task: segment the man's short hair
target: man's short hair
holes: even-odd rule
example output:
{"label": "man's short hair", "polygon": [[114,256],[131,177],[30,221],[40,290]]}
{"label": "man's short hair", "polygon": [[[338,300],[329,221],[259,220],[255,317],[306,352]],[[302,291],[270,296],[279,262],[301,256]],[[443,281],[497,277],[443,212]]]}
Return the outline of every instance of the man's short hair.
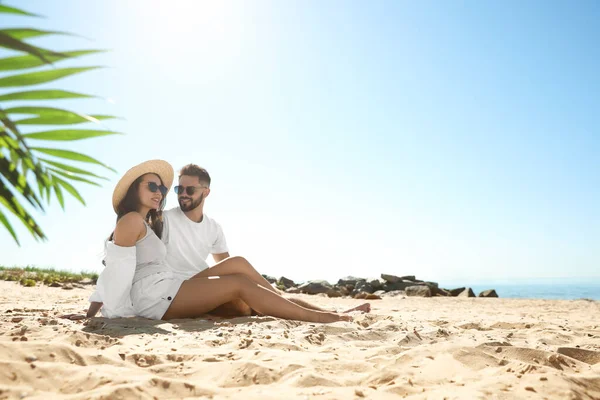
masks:
{"label": "man's short hair", "polygon": [[189,176],[194,176],[198,177],[199,181],[207,183],[210,187],[211,179],[209,173],[203,168],[195,164],[189,164],[180,169],[179,178],[184,175]]}

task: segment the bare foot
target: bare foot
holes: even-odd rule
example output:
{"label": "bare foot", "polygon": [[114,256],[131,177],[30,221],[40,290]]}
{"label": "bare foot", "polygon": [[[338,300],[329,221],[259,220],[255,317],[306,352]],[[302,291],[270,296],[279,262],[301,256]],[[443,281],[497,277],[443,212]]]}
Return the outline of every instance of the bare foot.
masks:
{"label": "bare foot", "polygon": [[322,312],[318,313],[321,314],[319,320],[314,322],[329,323],[341,321],[352,321],[353,317],[349,315],[343,315],[333,312]]}
{"label": "bare foot", "polygon": [[370,303],[365,303],[358,306],[345,311],[342,313],[348,313],[356,311],[367,313],[369,313],[371,309],[371,307]]}

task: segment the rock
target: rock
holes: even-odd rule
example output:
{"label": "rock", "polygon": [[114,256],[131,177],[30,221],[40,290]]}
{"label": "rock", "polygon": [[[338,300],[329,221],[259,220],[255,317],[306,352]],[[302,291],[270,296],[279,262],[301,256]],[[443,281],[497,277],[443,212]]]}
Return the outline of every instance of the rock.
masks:
{"label": "rock", "polygon": [[459,287],[461,288],[457,288],[449,290],[451,296],[455,297],[457,296],[461,293],[467,288],[463,287]]}
{"label": "rock", "polygon": [[362,292],[373,293],[375,290],[371,285],[366,282],[366,280],[362,280],[364,281],[359,281],[352,292],[351,295]]}
{"label": "rock", "polygon": [[494,288],[489,290],[486,290],[479,293],[478,297],[489,298],[497,298],[499,297]]}
{"label": "rock", "polygon": [[471,288],[467,288],[461,292],[457,297],[476,297],[472,289]]}
{"label": "rock", "polygon": [[408,296],[431,297],[432,293],[431,288],[428,286],[423,285],[420,285],[416,286],[411,286],[407,287],[405,291],[407,296]]}
{"label": "rock", "polygon": [[271,276],[270,276],[263,274],[262,273],[262,277],[267,280],[270,284],[277,283],[277,279]]}
{"label": "rock", "polygon": [[381,278],[385,281],[389,283],[396,283],[401,281],[402,279],[403,278],[393,275],[385,274],[381,274]]}
{"label": "rock", "polygon": [[298,294],[303,292],[297,287],[292,287],[288,289],[284,292],[291,294]]}
{"label": "rock", "polygon": [[438,288],[439,286],[437,282],[430,282],[426,281],[421,283],[421,284],[428,286],[433,290]]}
{"label": "rock", "polygon": [[378,290],[376,291],[372,294],[379,296],[381,296],[385,294],[386,292],[383,290]]}
{"label": "rock", "polygon": [[381,289],[385,281],[381,280],[378,278],[370,278],[366,280],[367,284],[368,284],[376,291]]}
{"label": "rock", "polygon": [[54,281],[56,282],[53,282],[48,286],[53,287],[62,287],[61,283]]}
{"label": "rock", "polygon": [[321,280],[315,281],[310,281],[298,287],[302,293],[309,294],[313,294],[326,293],[332,289],[332,286],[327,281]]}
{"label": "rock", "polygon": [[451,296],[451,292],[445,289],[438,288],[432,292],[436,296],[442,296],[446,297]]}
{"label": "rock", "polygon": [[393,275],[385,274],[381,274],[381,278],[385,281],[391,283],[395,283],[403,281],[418,282],[423,282],[418,280],[417,280],[415,276],[411,275],[407,276],[400,276],[400,277]]}
{"label": "rock", "polygon": [[387,281],[382,285],[382,289],[386,291],[386,292],[400,290],[404,290],[408,287],[416,284],[412,282],[406,282],[400,281],[393,283],[387,282]]}
{"label": "rock", "polygon": [[367,294],[367,297],[366,295],[365,299],[370,300],[381,300],[381,297],[379,295],[373,294]]}
{"label": "rock", "polygon": [[79,283],[83,285],[92,285],[96,283],[95,281],[89,278],[85,278],[79,281]]}
{"label": "rock", "polygon": [[355,299],[366,299],[367,295],[369,295],[369,293],[364,292],[360,292],[353,295],[354,300]]}
{"label": "rock", "polygon": [[391,297],[404,296],[406,295],[405,291],[401,290],[392,290],[394,291],[384,292],[385,297]]}
{"label": "rock", "polygon": [[346,296],[350,295],[350,291],[351,292],[346,286],[340,286],[336,289],[343,295],[341,296]]}
{"label": "rock", "polygon": [[11,320],[11,322],[16,323],[21,322],[23,319],[23,317],[13,317]]}
{"label": "rock", "polygon": [[37,357],[35,356],[27,356],[25,359],[25,361],[30,363],[32,362],[37,361]]}
{"label": "rock", "polygon": [[350,276],[346,276],[338,280],[337,285],[349,285],[356,286],[358,282],[363,281],[367,281],[365,280],[367,279]]}
{"label": "rock", "polygon": [[287,289],[296,286],[295,282],[292,280],[282,276],[278,279],[277,284],[282,286],[286,288]]}
{"label": "rock", "polygon": [[73,289],[73,285],[70,283],[68,283],[64,285],[62,287],[63,290],[71,290]]}
{"label": "rock", "polygon": [[333,298],[342,297],[342,293],[338,290],[334,289],[331,289],[326,293],[328,297]]}

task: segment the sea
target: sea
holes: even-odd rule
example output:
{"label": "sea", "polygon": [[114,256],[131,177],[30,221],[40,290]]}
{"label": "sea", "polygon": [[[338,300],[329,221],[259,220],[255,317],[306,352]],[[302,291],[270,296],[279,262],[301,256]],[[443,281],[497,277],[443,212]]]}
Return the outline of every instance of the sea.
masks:
{"label": "sea", "polygon": [[439,282],[439,286],[445,288],[450,289],[458,287],[471,287],[477,296],[482,290],[495,289],[500,298],[552,299],[572,300],[581,299],[600,300],[600,282],[596,279],[591,282],[548,282],[547,280],[515,283],[490,281],[488,282],[479,282],[471,284],[459,284],[456,282]]}

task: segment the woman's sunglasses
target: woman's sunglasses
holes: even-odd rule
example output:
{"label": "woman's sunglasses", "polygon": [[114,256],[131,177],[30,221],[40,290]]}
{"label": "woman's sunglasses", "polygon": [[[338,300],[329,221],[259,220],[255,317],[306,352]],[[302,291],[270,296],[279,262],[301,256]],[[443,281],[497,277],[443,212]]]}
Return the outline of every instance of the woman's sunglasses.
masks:
{"label": "woman's sunglasses", "polygon": [[164,197],[166,195],[168,191],[167,187],[161,184],[161,185],[158,184],[154,182],[148,182],[148,187],[151,192],[155,193],[159,190]]}
{"label": "woman's sunglasses", "polygon": [[174,189],[175,193],[179,195],[185,193],[183,192],[187,193],[187,195],[191,196],[195,193],[197,189],[202,189],[206,187],[204,186],[181,186],[179,185],[174,187]]}

